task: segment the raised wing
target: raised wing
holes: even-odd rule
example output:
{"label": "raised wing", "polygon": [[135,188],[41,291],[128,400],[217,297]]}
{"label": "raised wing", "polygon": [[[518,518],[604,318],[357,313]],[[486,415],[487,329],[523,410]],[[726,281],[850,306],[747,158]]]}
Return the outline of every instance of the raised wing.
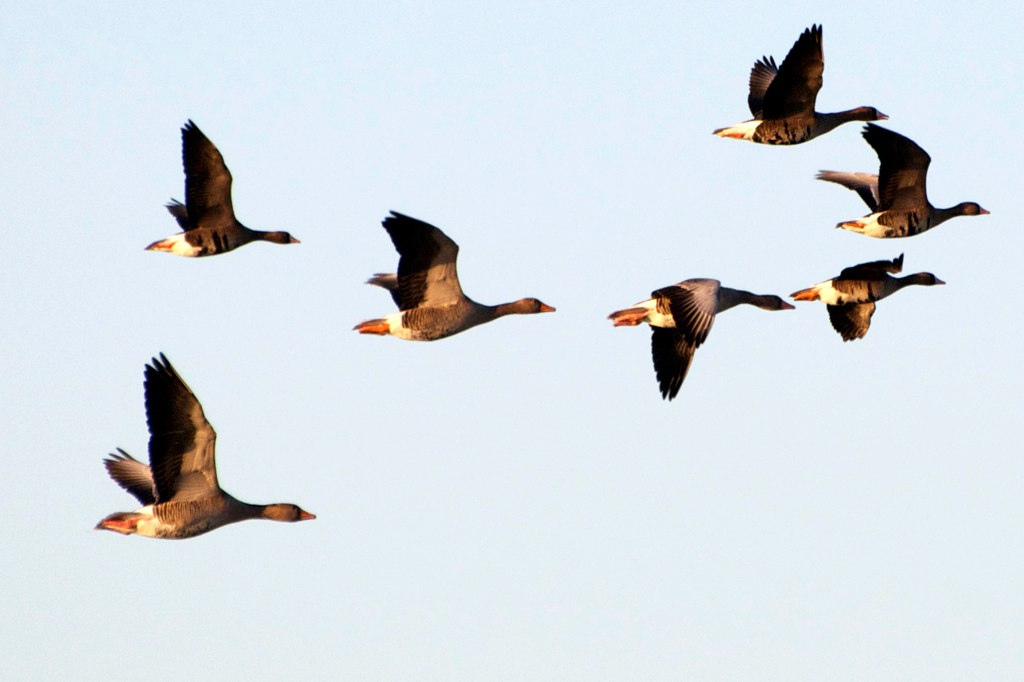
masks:
{"label": "raised wing", "polygon": [[886,274],[894,274],[902,272],[904,253],[897,258],[890,261],[883,260],[865,263],[845,268],[841,272],[837,279],[842,280],[875,280],[880,279]]}
{"label": "raised wing", "polygon": [[919,146],[907,137],[870,123],[865,126],[863,137],[878,154],[880,165],[878,182],[879,192],[879,210],[912,211],[925,209],[928,205],[926,186],[926,175],[931,160],[929,155]]}
{"label": "raised wing", "polygon": [[187,212],[189,219],[189,229],[200,227],[215,227],[235,223],[231,195],[232,177],[218,149],[190,119],[182,128],[183,165],[186,178],[185,187]]}
{"label": "raised wing", "polygon": [[182,230],[186,231],[190,229],[191,227],[186,206],[174,199],[172,199],[164,206],[175,219]]}
{"label": "raised wing", "polygon": [[762,119],[778,119],[804,113],[809,114],[813,112],[817,95],[822,85],[822,76],[824,67],[821,26],[813,25],[803,32],[779,67],[777,73],[765,91],[762,104]]}
{"label": "raised wing", "polygon": [[200,403],[163,354],[153,359],[145,371],[145,400],[150,436],[149,446],[150,464],[158,501],[199,499],[219,492],[215,461],[215,447],[216,433],[205,417]]}
{"label": "raised wing", "polygon": [[772,56],[764,56],[752,67],[749,78],[749,84],[748,105],[753,116],[757,119],[762,119],[763,102],[765,94],[778,72],[778,68]]}
{"label": "raised wing", "polygon": [[366,283],[386,289],[390,294],[396,305],[401,309],[401,302],[397,275],[393,273],[375,273]]}
{"label": "raised wing", "polygon": [[153,480],[149,466],[135,459],[122,449],[118,448],[116,453],[112,453],[104,461],[105,468],[112,479],[121,487],[132,495],[144,506],[156,503],[157,502]]}
{"label": "raised wing", "polygon": [[872,212],[878,210],[879,202],[879,177],[873,174],[857,172],[842,172],[823,170],[816,175],[816,179],[835,183],[854,191],[862,198]]}
{"label": "raised wing", "polygon": [[382,223],[400,256],[398,271],[398,298],[400,311],[419,307],[432,307],[446,305],[464,299],[456,268],[458,245],[433,225],[393,211]]}

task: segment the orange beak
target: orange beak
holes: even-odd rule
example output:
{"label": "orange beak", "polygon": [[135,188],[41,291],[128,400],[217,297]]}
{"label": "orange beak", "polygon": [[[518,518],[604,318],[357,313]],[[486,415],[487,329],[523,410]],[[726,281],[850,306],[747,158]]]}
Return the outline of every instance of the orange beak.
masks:
{"label": "orange beak", "polygon": [[306,520],[310,520],[317,519],[315,515],[305,511],[301,511],[299,517],[299,521]]}

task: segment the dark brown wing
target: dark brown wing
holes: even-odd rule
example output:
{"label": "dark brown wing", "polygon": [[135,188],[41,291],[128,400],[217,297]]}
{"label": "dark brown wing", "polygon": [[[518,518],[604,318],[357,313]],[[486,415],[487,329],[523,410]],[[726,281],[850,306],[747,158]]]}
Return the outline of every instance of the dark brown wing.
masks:
{"label": "dark brown wing", "polygon": [[711,279],[691,279],[652,292],[652,298],[667,300],[676,328],[695,348],[700,346],[706,339],[713,324],[717,308],[717,297],[719,281]]}
{"label": "dark brown wing", "polygon": [[400,256],[398,271],[398,292],[399,310],[407,310],[418,307],[431,307],[453,303],[464,298],[456,268],[458,245],[433,225],[393,211],[382,223]]}
{"label": "dark brown wing", "polygon": [[671,400],[676,397],[687,374],[696,346],[676,329],[657,327],[652,326],[651,348],[654,367],[663,399]]}
{"label": "dark brown wing", "polygon": [[762,110],[765,93],[778,72],[778,68],[772,56],[764,56],[752,67],[749,78],[749,84],[748,105],[754,118],[758,119],[762,118]]}
{"label": "dark brown wing", "polygon": [[837,280],[876,280],[881,279],[888,273],[896,274],[902,271],[904,253],[897,258],[890,261],[883,260],[865,263],[845,268],[841,272]]}
{"label": "dark brown wing", "polygon": [[186,231],[192,228],[191,227],[186,206],[174,199],[172,199],[164,206],[175,219],[182,230]]}
{"label": "dark brown wing", "polygon": [[828,305],[827,309],[832,326],[840,334],[844,341],[848,341],[861,338],[868,332],[871,318],[875,310],[875,302],[855,304],[847,304],[840,306]]}
{"label": "dark brown wing", "polygon": [[182,128],[183,166],[186,177],[185,188],[187,212],[189,219],[189,229],[200,227],[216,227],[235,224],[231,195],[232,177],[218,149],[190,119]]}
{"label": "dark brown wing", "polygon": [[778,119],[796,115],[813,113],[817,95],[822,85],[823,63],[822,31],[820,26],[814,25],[803,32],[779,67],[777,73],[764,93],[762,108],[762,119]]}
{"label": "dark brown wing", "polygon": [[112,453],[104,461],[105,468],[112,479],[133,496],[143,505],[153,504],[157,502],[152,475],[149,466],[137,460],[118,447],[117,453]]}
{"label": "dark brown wing", "polygon": [[907,137],[870,123],[865,126],[863,137],[878,154],[880,165],[878,184],[879,192],[879,210],[912,211],[924,209],[928,206],[926,190],[926,176],[931,157],[919,146]]}
{"label": "dark brown wing", "polygon": [[150,435],[149,448],[151,469],[158,501],[197,499],[219,493],[215,461],[215,431],[206,419],[200,403],[163,354],[153,359],[145,371],[145,402]]}

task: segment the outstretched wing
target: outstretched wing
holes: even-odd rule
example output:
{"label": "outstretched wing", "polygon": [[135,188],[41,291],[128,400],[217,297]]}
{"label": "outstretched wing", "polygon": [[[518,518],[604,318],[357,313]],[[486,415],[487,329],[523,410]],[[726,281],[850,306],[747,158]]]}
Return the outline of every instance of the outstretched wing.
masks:
{"label": "outstretched wing", "polygon": [[188,211],[185,205],[172,198],[165,206],[168,211],[174,218],[183,231],[191,230]]}
{"label": "outstretched wing", "polygon": [[772,56],[764,56],[752,67],[749,78],[749,84],[748,105],[755,119],[762,119],[763,102],[765,94],[778,72],[778,68]]}
{"label": "outstretched wing", "polygon": [[435,226],[393,211],[382,223],[400,256],[398,271],[398,298],[400,311],[419,307],[434,307],[456,302],[464,298],[456,268],[458,245]]}
{"label": "outstretched wing", "polygon": [[762,108],[762,119],[777,119],[804,113],[813,113],[817,95],[822,85],[822,77],[824,66],[822,42],[822,31],[820,25],[813,25],[801,34],[779,67],[777,73],[764,93]]}
{"label": "outstretched wing", "polygon": [[386,289],[390,294],[396,305],[401,309],[401,302],[397,275],[393,273],[375,273],[366,283]]}
{"label": "outstretched wing", "polygon": [[868,331],[871,319],[876,307],[874,302],[854,304],[847,304],[839,306],[828,304],[827,309],[832,326],[840,334],[844,341],[848,341],[864,337]]}
{"label": "outstretched wing", "polygon": [[150,435],[149,447],[150,465],[158,501],[197,499],[219,492],[215,461],[215,447],[216,433],[205,417],[200,403],[163,354],[153,359],[145,371],[145,402]]}
{"label": "outstretched wing", "polygon": [[235,221],[231,197],[232,177],[218,149],[190,119],[182,128],[183,167],[186,176],[185,189],[189,229],[227,225],[233,225]]}
{"label": "outstretched wing", "polygon": [[700,346],[706,339],[713,324],[717,308],[717,296],[719,288],[719,281],[711,279],[691,279],[652,292],[652,297],[667,301],[677,330],[687,338],[695,348]]}
{"label": "outstretched wing", "polygon": [[652,326],[651,348],[654,367],[663,399],[671,400],[676,397],[688,372],[696,346],[676,329],[657,327]]}
{"label": "outstretched wing", "polygon": [[880,210],[911,211],[920,210],[928,205],[926,189],[926,177],[931,157],[919,146],[908,138],[885,128],[870,123],[865,126],[863,137],[878,154],[880,165],[878,182]]}
{"label": "outstretched wing", "polygon": [[868,206],[872,213],[878,209],[879,201],[879,179],[877,175],[858,172],[842,172],[823,170],[816,175],[816,179],[835,183],[856,192]]}
{"label": "outstretched wing", "polygon": [[117,452],[111,454],[104,461],[105,468],[112,479],[125,490],[135,497],[143,506],[153,504],[157,502],[153,480],[149,466],[135,459],[118,447]]}

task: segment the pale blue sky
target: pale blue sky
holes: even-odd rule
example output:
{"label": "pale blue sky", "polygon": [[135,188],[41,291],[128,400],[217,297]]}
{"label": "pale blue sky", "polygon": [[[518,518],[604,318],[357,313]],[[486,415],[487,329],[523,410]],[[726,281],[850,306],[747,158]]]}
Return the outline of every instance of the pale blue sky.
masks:
{"label": "pale blue sky", "polygon": [[[0,659],[9,679],[682,680],[1009,680],[1024,677],[1024,539],[1019,285],[1020,49],[1020,3],[872,7],[799,2],[782,6],[523,2],[500,4],[423,3],[11,5],[0,25],[4,249],[0,249],[3,403]],[[876,171],[877,159],[853,123],[798,148],[772,148],[712,137],[711,130],[746,119],[746,74],[760,55],[784,56],[803,28],[824,24],[826,67],[819,111],[873,104],[932,155],[929,196],[939,207],[975,199],[993,214],[955,220],[919,237],[882,242],[832,228],[867,211],[855,194],[812,179],[819,169]],[[106,475],[100,460],[115,447],[146,456],[142,366],[163,350],[197,394],[217,432],[220,483],[248,502],[294,501],[319,516],[308,524],[241,523],[186,542],[163,542],[92,531],[102,516],[135,505]],[[844,345],[818,303],[775,314],[743,307],[720,317],[674,403],[661,401],[650,364],[648,329],[614,329],[604,316],[682,278],[718,277],[726,286],[784,295],[836,274],[844,266],[903,254],[906,272],[934,271],[948,286],[910,289],[880,303],[867,338]],[[488,304],[534,295],[559,309],[554,315],[505,319],[431,345],[355,335],[352,325],[393,309],[387,293],[361,284],[370,273],[394,270],[398,259],[380,221],[392,208],[438,225],[461,245],[460,273],[466,293]],[[190,117],[219,146],[233,174],[236,214],[250,227],[291,230],[301,246],[252,245],[230,255],[192,261],[142,250],[177,229],[161,204],[183,194],[179,127]]]}

